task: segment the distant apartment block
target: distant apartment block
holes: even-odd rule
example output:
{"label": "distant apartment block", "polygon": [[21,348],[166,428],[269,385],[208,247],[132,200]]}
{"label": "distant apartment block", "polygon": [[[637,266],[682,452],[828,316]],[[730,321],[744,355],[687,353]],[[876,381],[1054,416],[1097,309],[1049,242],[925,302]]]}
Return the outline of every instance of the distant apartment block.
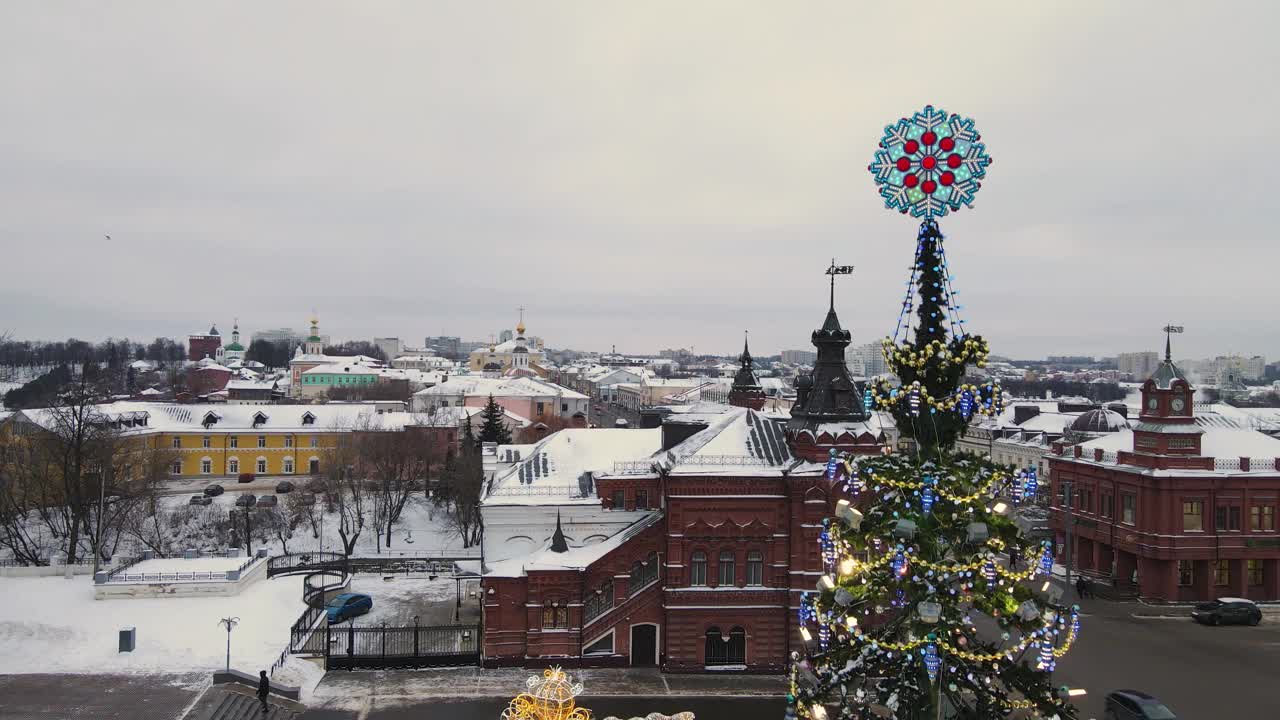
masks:
{"label": "distant apartment block", "polygon": [[1159,364],[1159,354],[1154,351],[1144,351],[1140,352],[1120,353],[1117,357],[1117,364],[1119,372],[1123,375],[1128,375],[1130,379],[1137,381],[1145,380],[1153,373]]}
{"label": "distant apartment block", "polygon": [[813,365],[816,360],[816,352],[808,350],[784,350],[781,354],[781,362],[794,365]]}

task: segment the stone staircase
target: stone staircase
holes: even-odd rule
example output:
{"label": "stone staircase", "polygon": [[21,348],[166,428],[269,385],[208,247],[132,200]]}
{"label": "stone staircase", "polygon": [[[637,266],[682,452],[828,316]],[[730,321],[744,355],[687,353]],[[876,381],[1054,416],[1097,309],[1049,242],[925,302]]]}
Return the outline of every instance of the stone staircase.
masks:
{"label": "stone staircase", "polygon": [[188,720],[297,720],[305,709],[301,704],[274,696],[268,696],[268,712],[264,713],[258,700],[252,689],[232,684],[214,685],[207,690],[188,716]]}

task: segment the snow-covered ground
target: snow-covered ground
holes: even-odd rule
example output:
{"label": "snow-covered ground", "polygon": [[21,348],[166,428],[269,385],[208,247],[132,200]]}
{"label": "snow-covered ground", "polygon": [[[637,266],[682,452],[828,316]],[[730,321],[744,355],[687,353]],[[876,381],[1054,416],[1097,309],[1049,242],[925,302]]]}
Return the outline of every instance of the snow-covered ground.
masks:
{"label": "snow-covered ground", "polygon": [[222,558],[214,557],[185,559],[181,558],[173,558],[145,560],[129,567],[126,572],[128,575],[146,574],[206,572],[223,572],[240,568],[249,558],[243,557]]}
{"label": "snow-covered ground", "polygon": [[[371,526],[366,526],[357,540],[353,555],[401,554],[412,556],[446,553],[454,554],[469,552],[479,556],[479,547],[463,551],[460,535],[450,527],[445,513],[435,509],[423,499],[417,497],[405,507],[399,520],[392,528],[391,548],[385,547],[385,534],[380,540]],[[283,543],[275,536],[255,538],[252,548],[268,547],[272,555],[283,554],[285,546],[289,552],[325,550],[341,552],[342,547],[337,513],[322,513],[323,505],[318,501],[316,508],[318,515],[323,515],[323,522],[318,521],[314,534],[310,522],[305,522],[295,529],[290,537]],[[239,528],[243,528],[243,511],[233,505],[239,493],[228,492],[214,498],[210,508],[217,508],[223,516],[230,510]],[[161,497],[160,506],[167,510],[179,509],[188,503],[188,497],[183,495]],[[194,542],[190,546],[200,550],[224,550],[226,546],[214,547],[206,542]],[[283,509],[286,496],[280,495],[280,502]]]}
{"label": "snow-covered ground", "polygon": [[[374,626],[384,624],[391,626],[412,626],[416,615],[420,625],[452,624],[458,590],[455,581],[448,576],[442,575],[433,580],[426,576],[412,576],[396,575],[387,580],[380,574],[357,574],[353,575],[349,592],[368,594],[373,600],[373,610],[355,620],[356,626]],[[461,585],[462,603],[466,616],[461,620],[468,623],[478,607],[478,600],[468,596],[468,590],[478,583],[463,581]]]}
{"label": "snow-covered ground", "polygon": [[[270,667],[288,642],[290,626],[306,608],[301,600],[302,578],[298,576],[262,579],[233,597],[193,597],[94,601],[93,583],[83,575],[69,581],[60,577],[38,578],[5,578],[0,583],[6,601],[0,604],[0,673],[209,672],[224,667],[227,633],[217,622],[223,617],[239,617],[231,638],[232,667],[254,674]],[[118,653],[118,631],[127,625],[137,628],[137,647],[133,653]]]}

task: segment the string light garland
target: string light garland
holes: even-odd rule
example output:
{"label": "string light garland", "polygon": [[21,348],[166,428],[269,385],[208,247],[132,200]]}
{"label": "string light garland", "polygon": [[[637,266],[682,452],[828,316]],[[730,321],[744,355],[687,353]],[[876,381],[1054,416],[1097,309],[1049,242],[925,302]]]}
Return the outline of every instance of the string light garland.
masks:
{"label": "string light garland", "polygon": [[[1052,554],[1025,539],[1011,514],[1020,503],[1034,498],[1039,485],[1033,468],[1011,468],[955,453],[952,447],[975,416],[995,416],[1005,409],[1000,382],[967,379],[968,367],[985,368],[991,349],[985,338],[967,331],[937,218],[969,204],[991,162],[971,120],[928,107],[888,127],[870,169],[888,207],[922,218],[896,329],[880,345],[892,376],[874,378],[861,389],[863,408],[891,413],[903,438],[911,441],[911,451],[883,456],[828,458],[825,473],[833,488],[844,493],[833,519],[825,522],[817,539],[825,573],[811,592],[801,593],[799,616],[803,646],[793,653],[785,718],[861,720],[872,717],[934,717],[945,703],[966,716],[994,717],[1025,709],[1028,716],[1072,720],[1079,717],[1066,692],[1052,685],[1050,673],[1080,634],[1079,608],[1057,606],[1062,595],[1028,586],[1041,574],[1052,571]],[[1009,564],[1015,556],[1031,559],[1022,570]]]}

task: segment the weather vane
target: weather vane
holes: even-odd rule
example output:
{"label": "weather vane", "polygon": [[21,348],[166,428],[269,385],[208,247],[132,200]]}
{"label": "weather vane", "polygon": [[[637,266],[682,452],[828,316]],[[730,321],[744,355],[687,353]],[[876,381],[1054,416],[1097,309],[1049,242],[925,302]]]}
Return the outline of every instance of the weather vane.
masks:
{"label": "weather vane", "polygon": [[1166,361],[1171,362],[1171,334],[1179,334],[1184,332],[1184,327],[1182,326],[1169,324],[1164,327],[1163,330],[1166,334]]}
{"label": "weather vane", "polygon": [[834,289],[835,277],[838,275],[847,275],[852,274],[854,270],[854,266],[850,265],[836,265],[833,257],[830,267],[824,272],[831,277],[831,307],[834,307]]}
{"label": "weather vane", "polygon": [[886,127],[869,169],[873,174],[887,208],[928,220],[971,205],[991,162],[971,119],[942,111],[928,104],[923,110]]}

